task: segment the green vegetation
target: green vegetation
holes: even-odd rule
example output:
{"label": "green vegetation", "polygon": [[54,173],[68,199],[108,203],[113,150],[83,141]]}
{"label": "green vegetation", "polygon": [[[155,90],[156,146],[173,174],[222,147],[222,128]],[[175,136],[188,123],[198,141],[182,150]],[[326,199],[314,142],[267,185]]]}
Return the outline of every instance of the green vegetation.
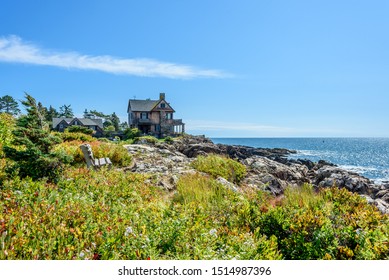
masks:
{"label": "green vegetation", "polygon": [[71,126],[65,129],[65,132],[78,133],[82,133],[88,135],[92,135],[94,131],[91,129],[86,127],[73,125],[74,126]]}
{"label": "green vegetation", "polygon": [[7,145],[3,146],[5,157],[9,159],[10,163],[6,171],[11,174],[18,174],[21,178],[28,177],[35,179],[46,177],[51,181],[56,181],[63,169],[64,165],[69,159],[65,154],[52,151],[53,145],[60,144],[61,139],[49,133],[48,127],[34,98],[26,93],[26,100],[21,103],[26,107],[27,115],[19,119],[16,128],[12,131],[13,135],[12,145]]}
{"label": "green vegetation", "polygon": [[209,155],[207,156],[199,156],[192,164],[193,167],[199,171],[204,172],[216,177],[220,176],[231,182],[238,183],[243,179],[246,174],[246,167],[242,164],[236,161],[222,156],[214,155]]}
{"label": "green vegetation", "polygon": [[372,206],[367,204],[365,199],[356,194],[352,194],[345,189],[325,189],[315,194],[311,185],[306,185],[300,188],[287,190],[281,206],[272,208],[265,212],[252,223],[251,228],[259,228],[259,232],[268,236],[276,236],[279,243],[279,249],[285,259],[389,259],[389,220],[387,215],[382,215]]}
{"label": "green vegetation", "polygon": [[[310,185],[287,189],[283,198],[275,198],[264,192],[242,185],[236,193],[214,180],[218,175],[236,183],[241,182],[246,172],[245,167],[239,163],[230,159],[214,155],[198,157],[192,165],[201,172],[189,173],[180,177],[175,191],[171,192],[161,189],[155,176],[132,173],[118,168],[129,166],[132,159],[120,143],[102,142],[80,132],[66,132],[73,137],[48,132],[40,107],[30,96],[26,96],[27,114],[16,119],[8,114],[0,114],[0,144],[4,151],[0,156],[0,259],[226,259],[389,259],[389,215],[383,215],[363,198],[344,189],[330,188],[316,192]],[[114,165],[112,169],[102,168],[98,171],[87,169],[79,145],[89,142],[96,157],[110,157]],[[8,172],[10,167],[15,168],[13,172]]]}
{"label": "green vegetation", "polygon": [[138,137],[134,139],[134,143],[146,143],[155,144],[159,141],[156,137],[152,136],[140,136],[142,137]]}
{"label": "green vegetation", "polygon": [[132,139],[139,137],[140,137],[141,133],[141,131],[137,128],[128,128],[124,131],[125,139],[125,140]]}

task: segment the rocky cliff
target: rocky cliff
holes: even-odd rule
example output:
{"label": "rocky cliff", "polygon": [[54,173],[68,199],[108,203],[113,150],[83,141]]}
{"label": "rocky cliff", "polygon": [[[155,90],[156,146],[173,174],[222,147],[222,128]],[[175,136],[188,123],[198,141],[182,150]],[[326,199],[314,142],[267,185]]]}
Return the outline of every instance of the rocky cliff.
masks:
{"label": "rocky cliff", "polygon": [[[247,174],[241,185],[264,190],[277,196],[282,195],[287,186],[300,186],[305,183],[309,183],[318,188],[336,186],[340,188],[347,188],[350,192],[355,192],[365,197],[369,203],[376,205],[381,212],[389,214],[389,184],[376,184],[372,181],[358,174],[344,170],[333,164],[324,161],[314,162],[307,160],[296,160],[288,159],[288,155],[296,151],[284,149],[271,149],[229,145],[215,144],[208,138],[196,136],[187,136],[173,140],[172,144],[162,143],[151,143],[144,140],[139,143],[125,146],[132,155],[135,161],[132,171],[136,172],[153,174],[161,186],[166,189],[173,190],[180,175],[189,172],[197,172],[189,165],[198,155],[217,154],[227,156],[240,162],[247,167]],[[222,178],[218,178],[219,182],[234,190],[238,191],[240,186],[236,186]]]}

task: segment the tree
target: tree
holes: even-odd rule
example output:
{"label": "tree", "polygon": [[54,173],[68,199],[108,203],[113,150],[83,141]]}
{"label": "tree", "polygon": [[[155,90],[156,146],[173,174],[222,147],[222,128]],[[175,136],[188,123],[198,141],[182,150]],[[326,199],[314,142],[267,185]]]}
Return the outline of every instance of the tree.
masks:
{"label": "tree", "polygon": [[101,112],[99,112],[95,110],[90,110],[89,113],[101,118],[104,118],[105,119],[109,117],[109,115],[107,115]]}
{"label": "tree", "polygon": [[60,111],[59,114],[60,117],[71,118],[75,117],[74,116],[73,111],[71,107],[71,105],[64,105],[60,107],[59,110]]}
{"label": "tree", "polygon": [[50,105],[50,106],[46,113],[46,121],[51,122],[52,122],[53,118],[58,118],[60,116],[57,110]]}
{"label": "tree", "polygon": [[115,131],[119,131],[119,127],[120,121],[119,117],[117,116],[115,112],[112,112],[114,113],[110,116],[113,127],[114,125]]}
{"label": "tree", "polygon": [[32,96],[27,93],[25,93],[25,100],[21,101],[22,105],[24,105],[28,114],[24,115],[18,119],[18,126],[28,128],[33,128],[47,130],[48,130],[49,127],[45,117],[46,113],[45,107],[39,102],[38,104],[36,101]]}
{"label": "tree", "polygon": [[119,130],[121,131],[125,131],[128,127],[129,129],[128,123],[127,122],[123,122],[121,124],[120,122]]}
{"label": "tree", "polygon": [[8,95],[6,95],[0,98],[0,112],[4,112],[12,115],[16,115],[20,113],[19,105],[18,104],[16,100],[12,97]]}
{"label": "tree", "polygon": [[26,100],[21,102],[26,107],[27,114],[19,118],[16,129],[13,132],[13,138],[12,145],[4,145],[3,150],[6,157],[15,162],[7,168],[7,172],[12,175],[15,171],[21,177],[25,177],[29,176],[33,179],[38,179],[46,176],[50,181],[56,181],[61,174],[64,164],[70,161],[69,156],[59,152],[52,151],[53,146],[61,142],[60,138],[51,134],[44,117],[42,104],[39,105],[33,97],[26,93]]}

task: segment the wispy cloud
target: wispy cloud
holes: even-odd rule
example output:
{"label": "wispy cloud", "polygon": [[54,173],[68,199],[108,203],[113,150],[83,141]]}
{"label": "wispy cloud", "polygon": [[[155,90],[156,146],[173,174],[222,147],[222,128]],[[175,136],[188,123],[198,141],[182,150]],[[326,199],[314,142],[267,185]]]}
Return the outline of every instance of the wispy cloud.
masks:
{"label": "wispy cloud", "polygon": [[14,63],[20,63],[52,66],[71,69],[93,70],[116,74],[150,77],[160,77],[186,79],[197,78],[223,78],[232,76],[219,70],[205,69],[200,69],[193,66],[177,64],[150,59],[140,58],[133,58],[129,59],[113,57],[108,55],[100,56],[93,56],[80,54],[76,52],[55,52],[46,50],[31,43],[25,42],[18,36],[9,36],[7,37],[0,37],[0,61]]}

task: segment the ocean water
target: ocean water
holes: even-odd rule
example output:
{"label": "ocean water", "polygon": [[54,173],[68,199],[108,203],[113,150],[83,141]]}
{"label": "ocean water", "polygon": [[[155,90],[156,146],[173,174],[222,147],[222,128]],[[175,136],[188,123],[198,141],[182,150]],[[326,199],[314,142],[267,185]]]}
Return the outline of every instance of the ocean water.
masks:
{"label": "ocean water", "polygon": [[389,181],[389,138],[210,138],[215,143],[234,145],[240,145],[265,148],[284,148],[298,151],[297,154],[290,155],[290,158],[308,159],[316,162],[321,159],[334,163],[347,170],[355,172],[373,180],[378,183],[385,181]]}

